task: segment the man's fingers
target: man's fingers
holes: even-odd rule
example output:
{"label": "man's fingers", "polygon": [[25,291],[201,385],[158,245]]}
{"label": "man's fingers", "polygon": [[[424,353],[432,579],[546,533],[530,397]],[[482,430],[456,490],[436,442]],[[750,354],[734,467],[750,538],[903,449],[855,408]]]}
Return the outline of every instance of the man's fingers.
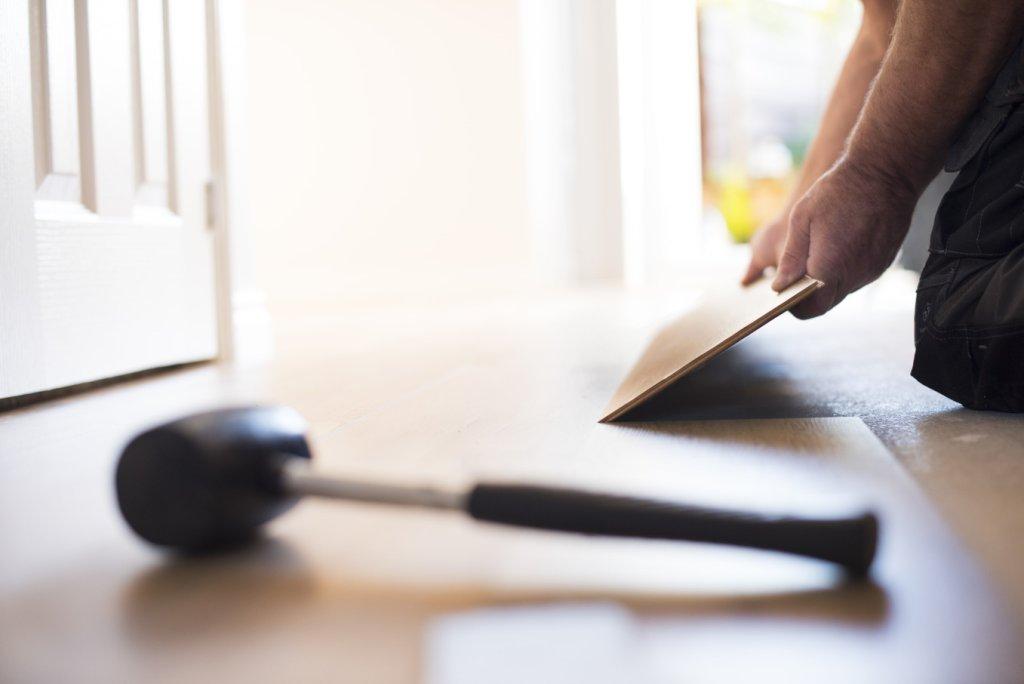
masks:
{"label": "man's fingers", "polygon": [[768,265],[762,261],[755,252],[752,256],[746,272],[741,281],[742,285],[747,286],[758,280],[763,274]]}
{"label": "man's fingers", "polygon": [[809,246],[809,224],[806,220],[802,220],[796,210],[792,216],[785,246],[779,264],[777,273],[772,285],[774,290],[781,291],[805,275]]}

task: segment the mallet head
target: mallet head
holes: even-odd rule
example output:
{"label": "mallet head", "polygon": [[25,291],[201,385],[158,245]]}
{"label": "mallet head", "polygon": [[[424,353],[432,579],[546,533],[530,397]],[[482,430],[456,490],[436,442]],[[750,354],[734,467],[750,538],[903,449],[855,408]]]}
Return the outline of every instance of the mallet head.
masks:
{"label": "mallet head", "polygon": [[154,544],[188,550],[202,550],[239,543],[253,537],[261,525],[293,506],[297,499],[282,490],[279,473],[283,462],[291,458],[312,458],[305,436],[305,423],[295,410],[283,407],[246,407],[223,409],[190,416],[149,429],[131,440],[122,452],[114,480],[120,509],[130,527],[141,537]]}

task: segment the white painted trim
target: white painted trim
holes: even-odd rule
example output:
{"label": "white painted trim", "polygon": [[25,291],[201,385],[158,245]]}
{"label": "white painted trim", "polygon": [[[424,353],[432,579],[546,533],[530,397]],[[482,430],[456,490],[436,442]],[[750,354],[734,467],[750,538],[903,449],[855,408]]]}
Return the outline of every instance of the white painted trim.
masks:
{"label": "white painted trim", "polygon": [[211,194],[217,278],[219,358],[237,363],[256,363],[268,360],[274,350],[271,321],[263,294],[257,285],[253,269],[247,207],[245,200],[248,185],[246,143],[247,139],[244,22],[244,0],[208,0],[210,42],[211,126],[213,146],[211,161],[213,186]]}
{"label": "white painted trim", "polygon": [[695,251],[701,248],[702,195],[699,73],[696,0],[620,0],[617,4],[619,111],[622,166],[624,270],[628,287],[671,282],[693,260]]}
{"label": "white painted trim", "polygon": [[535,261],[543,283],[560,285],[620,279],[622,272],[622,235],[619,159],[615,0],[520,0],[520,11],[525,112],[527,192]]}

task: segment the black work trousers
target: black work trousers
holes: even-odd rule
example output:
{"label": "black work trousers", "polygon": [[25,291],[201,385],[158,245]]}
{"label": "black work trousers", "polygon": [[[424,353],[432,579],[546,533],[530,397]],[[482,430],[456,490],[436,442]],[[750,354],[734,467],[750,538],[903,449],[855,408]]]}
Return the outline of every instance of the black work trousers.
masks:
{"label": "black work trousers", "polygon": [[915,320],[916,353],[912,373],[919,381],[969,408],[1017,412],[1024,411],[1024,101],[1017,80],[1007,78],[998,92],[984,103],[967,133],[951,154],[951,159],[959,158],[959,174],[939,206],[932,234],[928,259],[919,282]]}

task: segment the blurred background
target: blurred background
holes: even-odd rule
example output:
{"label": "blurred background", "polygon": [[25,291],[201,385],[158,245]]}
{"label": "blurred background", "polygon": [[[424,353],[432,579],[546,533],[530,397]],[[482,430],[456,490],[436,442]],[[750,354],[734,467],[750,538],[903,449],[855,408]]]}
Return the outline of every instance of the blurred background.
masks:
{"label": "blurred background", "polygon": [[273,307],[328,301],[336,303],[462,297],[591,283],[639,287],[671,283],[681,273],[703,268],[740,273],[745,243],[758,225],[778,212],[811,139],[860,14],[857,0],[355,0],[249,0],[247,8],[249,213],[258,282]]}

